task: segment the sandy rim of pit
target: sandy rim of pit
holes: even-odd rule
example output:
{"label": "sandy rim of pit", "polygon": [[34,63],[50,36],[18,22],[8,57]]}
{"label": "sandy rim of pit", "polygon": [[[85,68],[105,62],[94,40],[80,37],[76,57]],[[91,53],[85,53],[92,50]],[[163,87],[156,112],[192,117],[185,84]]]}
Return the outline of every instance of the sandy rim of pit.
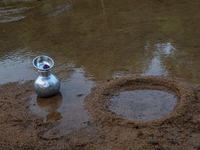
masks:
{"label": "sandy rim of pit", "polygon": [[[100,123],[105,123],[110,125],[129,126],[134,126],[137,128],[138,125],[142,126],[163,124],[163,120],[164,121],[170,118],[177,117],[182,114],[184,114],[186,110],[185,107],[190,103],[195,100],[195,94],[193,88],[186,83],[182,81],[168,78],[159,76],[146,76],[140,77],[141,76],[137,76],[133,77],[124,77],[111,80],[101,85],[97,86],[92,89],[90,94],[85,98],[85,103],[87,109],[91,114],[91,120]],[[118,116],[109,109],[112,97],[117,94],[121,91],[128,88],[135,89],[154,89],[166,91],[171,92],[176,94],[178,100],[177,104],[175,108],[172,112],[165,116],[161,118],[155,120],[149,121],[132,121]]]}

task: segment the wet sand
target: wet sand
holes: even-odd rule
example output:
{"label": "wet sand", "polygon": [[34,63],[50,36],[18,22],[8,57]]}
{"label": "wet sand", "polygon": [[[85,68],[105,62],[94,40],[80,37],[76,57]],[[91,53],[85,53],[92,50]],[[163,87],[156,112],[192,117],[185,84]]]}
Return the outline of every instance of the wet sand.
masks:
{"label": "wet sand", "polygon": [[[199,50],[200,32],[199,28],[200,8],[200,0],[170,0],[166,1],[162,0],[122,0],[103,0],[99,1],[93,0],[88,1],[80,0],[46,0],[34,2],[6,2],[0,3],[0,119],[0,149],[103,149],[134,149],[138,150],[149,149],[176,149],[200,150],[200,101],[200,73],[199,64],[200,57]],[[154,121],[142,122],[128,120],[117,115],[109,109],[112,98],[128,88],[137,90],[146,89],[151,89],[177,93],[178,104],[173,111],[166,116]],[[61,80],[61,95],[52,98],[49,105],[37,96],[33,90],[33,81],[38,75],[32,64],[32,60],[39,55],[49,55],[55,62],[55,66],[52,72]],[[166,76],[164,77],[131,77],[136,74],[148,76],[153,75]],[[130,77],[113,80],[117,77]]]}
{"label": "wet sand", "polygon": [[[0,144],[2,149],[84,149],[114,149],[142,149],[172,149],[196,150],[200,149],[200,132],[199,134],[200,126],[200,85],[187,83],[179,80],[176,80],[163,77],[137,77],[136,77],[122,78],[109,81],[92,89],[90,94],[85,99],[86,107],[91,115],[91,119],[87,123],[86,127],[80,128],[62,136],[55,137],[59,129],[51,130],[52,138],[45,138],[44,133],[57,125],[57,123],[52,118],[43,123],[43,118],[33,114],[29,111],[31,96],[34,93],[33,88],[33,81],[29,81],[21,85],[17,82],[5,84],[0,86],[0,115],[0,128]],[[118,116],[109,110],[110,100],[111,97],[127,87],[134,89],[149,89],[157,87],[159,89],[164,91],[167,89],[175,92],[178,96],[178,103],[174,110],[171,113],[164,117],[153,121],[132,121]]]}

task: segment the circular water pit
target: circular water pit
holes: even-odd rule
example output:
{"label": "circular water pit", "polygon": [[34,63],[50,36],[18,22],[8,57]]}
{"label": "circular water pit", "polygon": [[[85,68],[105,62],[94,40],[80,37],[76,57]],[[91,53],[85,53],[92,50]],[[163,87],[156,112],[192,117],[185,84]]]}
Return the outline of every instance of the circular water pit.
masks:
{"label": "circular water pit", "polygon": [[163,77],[155,76],[140,77],[136,76],[137,77],[132,77],[118,78],[110,81],[102,85],[96,87],[92,89],[90,94],[85,98],[85,101],[87,108],[91,114],[91,119],[96,122],[101,123],[105,123],[111,125],[136,125],[137,123],[148,124],[161,122],[171,117],[176,116],[180,114],[184,111],[184,106],[186,106],[189,101],[193,100],[194,96],[194,92],[192,88],[186,84],[178,80],[171,79]]}
{"label": "circular water pit", "polygon": [[117,115],[118,115],[124,118],[135,121],[148,121],[157,119],[165,116],[171,112],[175,107],[177,103],[177,98],[174,93],[171,92],[171,94],[165,91],[143,89],[143,90],[134,90],[129,89],[121,92],[117,95],[112,98],[111,99],[111,103],[109,109]]}

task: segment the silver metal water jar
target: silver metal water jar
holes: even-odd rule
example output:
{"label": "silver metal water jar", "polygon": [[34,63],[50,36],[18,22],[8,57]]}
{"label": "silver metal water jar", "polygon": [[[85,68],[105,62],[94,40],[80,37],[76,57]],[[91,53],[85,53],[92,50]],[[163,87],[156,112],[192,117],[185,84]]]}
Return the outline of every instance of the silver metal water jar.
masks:
{"label": "silver metal water jar", "polygon": [[36,79],[34,83],[34,89],[36,93],[37,93],[39,97],[50,97],[59,93],[60,86],[60,82],[58,78],[54,75],[50,73],[50,71],[53,67],[54,66],[54,62],[50,57],[41,55],[42,56],[38,56],[33,60],[33,64],[35,68],[36,67],[40,73],[40,74]]}

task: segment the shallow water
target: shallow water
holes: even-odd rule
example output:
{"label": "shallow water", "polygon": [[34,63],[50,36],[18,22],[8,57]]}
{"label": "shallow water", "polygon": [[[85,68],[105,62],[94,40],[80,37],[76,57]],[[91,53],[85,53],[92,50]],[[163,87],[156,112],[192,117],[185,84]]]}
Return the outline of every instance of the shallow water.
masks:
{"label": "shallow water", "polygon": [[152,90],[134,90],[130,91],[122,91],[119,95],[115,96],[111,99],[112,101],[110,106],[110,110],[116,114],[127,119],[137,121],[148,121],[158,119],[163,117],[169,114],[175,107],[177,103],[177,100],[175,95],[169,93],[164,91]]}
{"label": "shallow water", "polygon": [[[138,1],[103,0],[99,1],[92,0],[88,1],[82,0],[61,0],[55,1],[50,0],[46,1],[24,2],[0,2],[0,84],[17,81],[23,82],[27,80],[33,80],[39,75],[32,64],[32,60],[39,55],[46,55],[51,57],[54,61],[55,65],[52,71],[61,81],[61,92],[63,99],[61,106],[57,110],[63,118],[57,120],[61,125],[65,126],[65,120],[76,117],[70,112],[81,113],[77,110],[83,110],[82,116],[83,120],[74,120],[75,123],[67,126],[66,130],[72,126],[80,127],[78,124],[88,121],[89,115],[84,108],[84,97],[89,94],[92,87],[115,77],[130,76],[137,74],[142,75],[161,75],[180,79],[194,83],[200,83],[200,70],[199,66],[200,62],[200,47],[199,43],[200,39],[199,23],[200,13],[200,2],[197,0],[192,1],[186,0],[177,1],[173,0],[165,1],[160,0],[156,1],[148,1],[144,0]],[[37,97],[33,96],[31,111],[32,112],[44,117],[44,122],[48,113],[40,109],[37,103]],[[73,105],[72,109],[66,111],[66,107]],[[84,95],[77,97],[80,94]]]}
{"label": "shallow water", "polygon": [[[62,84],[59,94],[53,97],[49,98],[41,98],[37,97],[37,94],[32,95],[32,100],[30,104],[30,108],[31,112],[36,114],[41,117],[44,117],[44,122],[53,121],[58,122],[58,125],[55,127],[46,132],[44,136],[52,138],[53,137],[61,136],[61,135],[65,134],[70,133],[70,131],[79,129],[80,128],[85,127],[87,126],[87,122],[90,120],[90,116],[84,106],[84,97],[90,93],[90,88],[93,87],[93,83],[90,81],[86,81],[83,75],[82,74],[82,70],[77,68],[73,71],[74,73],[73,74],[68,81],[60,83]],[[57,129],[57,133],[53,136],[52,137],[51,132],[55,130],[56,129]]]}

